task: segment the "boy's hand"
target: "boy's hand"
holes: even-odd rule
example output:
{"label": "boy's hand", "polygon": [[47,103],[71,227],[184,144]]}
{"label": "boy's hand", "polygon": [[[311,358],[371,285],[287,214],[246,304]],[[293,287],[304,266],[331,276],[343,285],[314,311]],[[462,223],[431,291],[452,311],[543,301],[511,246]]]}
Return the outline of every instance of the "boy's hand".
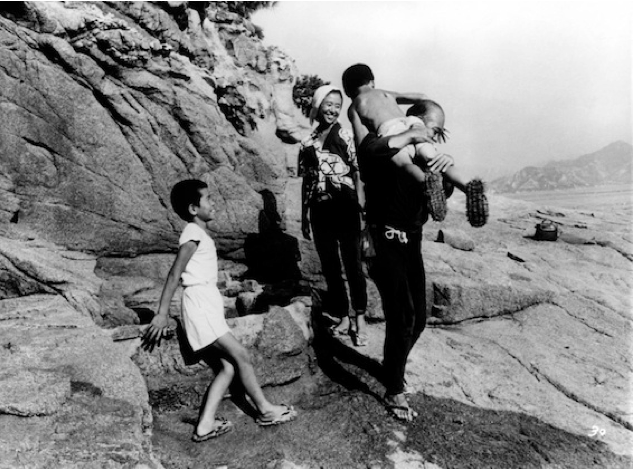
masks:
{"label": "boy's hand", "polygon": [[142,346],[144,350],[151,352],[156,346],[160,345],[161,338],[168,335],[168,328],[169,324],[167,315],[157,314],[152,320],[150,324],[143,334],[142,341]]}
{"label": "boy's hand", "polygon": [[443,173],[450,167],[454,165],[453,157],[447,154],[439,153],[427,163],[427,165],[431,172],[437,173],[439,172]]}

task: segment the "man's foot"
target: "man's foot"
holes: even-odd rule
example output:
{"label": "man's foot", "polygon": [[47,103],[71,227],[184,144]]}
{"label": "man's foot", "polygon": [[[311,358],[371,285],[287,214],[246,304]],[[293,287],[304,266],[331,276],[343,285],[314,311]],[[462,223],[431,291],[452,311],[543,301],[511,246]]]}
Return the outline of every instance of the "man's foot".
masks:
{"label": "man's foot", "polygon": [[425,194],[427,201],[427,208],[433,220],[439,222],[445,219],[447,212],[446,196],[443,183],[443,178],[442,174],[429,172],[426,172],[425,189]]}
{"label": "man's foot", "polygon": [[210,439],[215,438],[232,430],[233,424],[229,421],[223,418],[219,418],[215,420],[214,425],[210,431],[202,434],[198,434],[198,427],[194,432],[192,436],[192,441],[199,443]]}
{"label": "man's foot", "polygon": [[409,422],[419,415],[418,413],[410,407],[404,393],[393,395],[386,395],[384,398],[386,408],[391,415],[400,420]]}
{"label": "man's foot", "polygon": [[256,423],[261,426],[266,426],[277,425],[289,422],[294,419],[297,415],[297,411],[294,410],[293,406],[283,404],[275,407],[270,411],[266,412],[262,414],[256,418]]}
{"label": "man's foot", "polygon": [[484,183],[478,179],[474,179],[467,184],[465,189],[466,199],[466,212],[469,223],[474,227],[481,227],[485,225],[488,219],[489,211],[488,201],[485,192]]}
{"label": "man's foot", "polygon": [[341,320],[338,324],[331,327],[330,330],[331,333],[336,336],[337,335],[344,336],[348,335],[351,327],[350,319],[346,316],[341,319]]}

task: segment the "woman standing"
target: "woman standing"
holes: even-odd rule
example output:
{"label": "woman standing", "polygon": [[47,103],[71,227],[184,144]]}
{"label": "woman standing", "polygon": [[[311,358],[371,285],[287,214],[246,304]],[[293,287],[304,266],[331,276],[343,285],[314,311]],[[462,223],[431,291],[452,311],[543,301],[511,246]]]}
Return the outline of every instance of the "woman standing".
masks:
{"label": "woman standing", "polygon": [[[303,177],[302,190],[302,234],[309,241],[311,228],[328,290],[330,313],[342,320],[333,329],[333,334],[350,334],[355,346],[366,345],[365,326],[365,315],[367,304],[366,282],[362,267],[360,247],[361,216],[364,199],[358,168],[352,132],[342,128],[338,121],[343,101],[341,90],[327,84],[315,90],[310,114],[311,124],[316,121],[317,125],[313,132],[301,144],[298,160],[299,176]],[[342,273],[342,260],[348,282],[353,313],[350,313],[349,302]]]}

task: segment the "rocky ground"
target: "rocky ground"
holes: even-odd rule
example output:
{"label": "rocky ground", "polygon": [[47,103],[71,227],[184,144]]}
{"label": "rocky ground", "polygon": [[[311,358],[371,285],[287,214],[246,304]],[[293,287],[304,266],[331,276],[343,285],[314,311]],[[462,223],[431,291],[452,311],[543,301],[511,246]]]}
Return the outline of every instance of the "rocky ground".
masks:
{"label": "rocky ground", "polygon": [[[194,363],[176,336],[151,353],[139,350],[139,333],[157,300],[172,255],[156,254],[129,259],[103,258],[62,249],[18,229],[2,233],[0,248],[4,283],[22,291],[22,297],[0,301],[0,352],[3,362],[0,396],[0,467],[82,467],[379,468],[520,467],[619,468],[632,466],[632,329],[631,324],[632,256],[630,207],[598,212],[548,208],[492,196],[490,221],[483,229],[470,229],[461,213],[461,197],[452,198],[447,221],[426,224],[424,250],[428,280],[430,318],[427,330],[411,354],[407,375],[412,403],[421,415],[409,426],[389,418],[381,403],[380,365],[384,326],[375,287],[371,286],[370,345],[355,349],[347,338],[336,340],[325,334],[317,296],[303,296],[301,289],[284,293],[285,298],[298,294],[290,303],[272,307],[269,286],[245,279],[245,266],[223,261],[221,285],[234,333],[252,352],[260,380],[271,399],[295,405],[301,412],[296,421],[276,428],[259,428],[247,412],[236,391],[223,403],[222,412],[236,424],[234,433],[197,445],[190,438],[200,399],[212,374],[204,365]],[[538,242],[531,237],[535,224],[544,218],[554,221],[562,232],[557,242]],[[308,277],[317,269],[309,241],[300,240],[301,266]],[[240,316],[269,292],[265,313]],[[297,216],[291,203],[286,215],[288,232],[297,236]],[[287,191],[297,190],[293,179]]]}
{"label": "rocky ground", "polygon": [[[200,446],[189,441],[197,399],[175,402],[158,395],[154,396],[155,429],[153,439],[155,451],[166,467],[297,467],[498,468],[523,467],[616,468],[632,466],[631,355],[631,227],[621,221],[631,219],[631,208],[605,214],[548,208],[492,197],[493,220],[483,230],[470,230],[460,214],[462,199],[458,196],[450,202],[451,212],[446,222],[426,225],[425,257],[434,305],[430,324],[410,358],[407,376],[412,402],[421,415],[408,426],[389,418],[381,404],[382,388],[378,379],[384,332],[383,321],[373,321],[370,326],[370,345],[355,349],[348,339],[335,340],[315,327],[314,358],[319,367],[290,386],[266,389],[271,396],[302,409],[296,422],[274,429],[260,429],[228,399],[223,412],[237,424],[234,433]],[[545,218],[556,222],[562,234],[558,242],[537,242],[531,237],[535,224]],[[293,230],[294,212],[289,212],[289,230]],[[434,242],[443,230],[445,243]]]}

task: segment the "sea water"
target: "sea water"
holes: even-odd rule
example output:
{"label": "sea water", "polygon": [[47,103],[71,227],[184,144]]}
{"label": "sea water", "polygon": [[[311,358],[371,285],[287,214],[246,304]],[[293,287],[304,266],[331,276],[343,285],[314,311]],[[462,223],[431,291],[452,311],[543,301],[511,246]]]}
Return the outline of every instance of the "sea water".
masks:
{"label": "sea water", "polygon": [[523,192],[510,194],[504,193],[499,195],[509,198],[528,201],[549,206],[585,210],[617,210],[632,213],[633,197],[633,184],[618,184],[612,185],[556,190]]}

